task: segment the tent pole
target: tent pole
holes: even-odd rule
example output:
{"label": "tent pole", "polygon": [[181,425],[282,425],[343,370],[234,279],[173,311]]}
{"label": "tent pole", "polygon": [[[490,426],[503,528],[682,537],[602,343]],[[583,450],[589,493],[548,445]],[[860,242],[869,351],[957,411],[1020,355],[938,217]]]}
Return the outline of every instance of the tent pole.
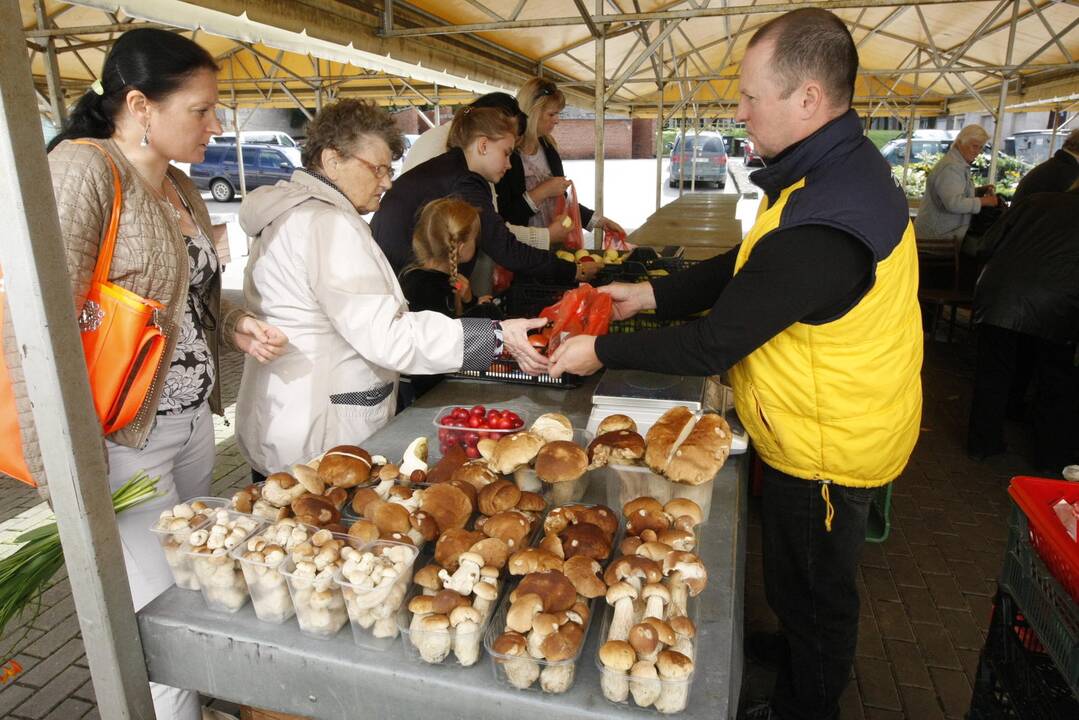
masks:
{"label": "tent pole", "polygon": [[[57,129],[61,129],[66,120],[67,114],[59,72],[55,39],[51,35],[45,38],[44,62],[53,122]],[[48,22],[43,0],[35,0],[34,4],[38,28],[46,31]]]}
{"label": "tent pole", "polygon": [[74,602],[101,717],[119,720],[148,720],[155,715],[113,507],[98,420],[94,412],[77,325],[72,292],[39,121],[28,109],[35,106],[30,66],[23,38],[19,2],[0,1],[0,79],[0,211],[8,226],[0,251],[5,271],[6,294],[33,413]]}
{"label": "tent pole", "polygon": [[[605,149],[604,145],[605,123],[605,53],[606,25],[595,39],[595,102],[594,106],[595,122],[595,214],[603,218],[604,206],[604,163]],[[603,15],[603,0],[596,0],[596,11],[598,15]],[[599,247],[602,248],[602,231],[600,235]],[[593,234],[593,246],[597,243]]]}
{"label": "tent pole", "polygon": [[913,104],[910,109],[906,132],[906,145],[904,155],[904,160],[902,180],[903,189],[905,189],[908,176],[909,168],[912,152],[912,144],[913,128],[915,120],[915,112],[916,108]]}
{"label": "tent pole", "polygon": [[[662,177],[662,166],[664,150],[663,135],[664,123],[664,111],[665,79],[659,75],[657,82],[659,95],[656,125],[656,183],[655,202],[656,212],[661,208],[663,178]],[[657,71],[663,73],[664,50],[662,44],[658,49],[658,62]]]}
{"label": "tent pole", "polygon": [[1059,126],[1060,114],[1060,106],[1058,105],[1051,111],[1052,115],[1052,130],[1049,149],[1049,155],[1051,158],[1055,151],[1055,145]]}
{"label": "tent pole", "polygon": [[[988,182],[993,185],[997,180],[998,157],[1001,150],[1001,140],[1006,109],[1009,80],[1008,74],[1003,74],[1001,80],[1001,84],[997,112],[996,110]],[[1011,65],[1018,18],[1019,0],[1013,0],[1012,13],[1007,46],[1005,65]]]}

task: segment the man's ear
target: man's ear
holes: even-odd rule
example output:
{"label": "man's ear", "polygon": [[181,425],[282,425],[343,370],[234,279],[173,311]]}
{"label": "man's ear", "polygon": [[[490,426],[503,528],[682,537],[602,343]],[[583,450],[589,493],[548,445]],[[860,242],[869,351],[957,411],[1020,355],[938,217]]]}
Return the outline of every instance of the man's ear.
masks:
{"label": "man's ear", "polygon": [[802,119],[809,119],[819,112],[826,103],[826,99],[822,88],[819,82],[812,80],[808,80],[800,90],[802,96],[800,106],[802,113]]}

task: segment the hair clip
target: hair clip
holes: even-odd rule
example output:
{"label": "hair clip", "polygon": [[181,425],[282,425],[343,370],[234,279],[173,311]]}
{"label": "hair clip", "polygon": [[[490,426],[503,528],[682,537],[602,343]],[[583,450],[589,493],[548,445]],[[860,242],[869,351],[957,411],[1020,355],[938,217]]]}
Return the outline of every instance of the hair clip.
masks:
{"label": "hair clip", "polygon": [[100,96],[103,95],[103,88],[102,81],[99,79],[90,85],[89,89],[96,94]]}
{"label": "hair clip", "polygon": [[463,110],[463,114],[467,114],[470,113],[473,108],[470,106],[466,106]]}

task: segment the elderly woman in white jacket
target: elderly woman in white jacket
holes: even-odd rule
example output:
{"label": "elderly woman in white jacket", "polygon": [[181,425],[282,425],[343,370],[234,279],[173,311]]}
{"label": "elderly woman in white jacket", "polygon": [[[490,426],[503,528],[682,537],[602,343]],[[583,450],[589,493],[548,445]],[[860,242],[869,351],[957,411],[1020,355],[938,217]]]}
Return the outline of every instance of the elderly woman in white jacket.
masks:
{"label": "elderly woman in white jacket", "polygon": [[324,108],[309,125],[304,164],[289,180],[251,191],[240,209],[240,223],[252,240],[243,293],[250,309],[284,331],[291,343],[284,354],[268,364],[246,362],[236,410],[240,448],[255,472],[264,475],[312,457],[334,445],[361,443],[394,416],[398,374],[439,374],[465,369],[485,369],[506,347],[529,373],[546,372],[546,358],[534,352],[527,339],[527,330],[544,325],[542,320],[452,319],[435,312],[410,312],[396,277],[361,215],[377,210],[381,194],[391,187],[391,161],[402,153],[402,137],[388,114],[371,104],[349,98]]}

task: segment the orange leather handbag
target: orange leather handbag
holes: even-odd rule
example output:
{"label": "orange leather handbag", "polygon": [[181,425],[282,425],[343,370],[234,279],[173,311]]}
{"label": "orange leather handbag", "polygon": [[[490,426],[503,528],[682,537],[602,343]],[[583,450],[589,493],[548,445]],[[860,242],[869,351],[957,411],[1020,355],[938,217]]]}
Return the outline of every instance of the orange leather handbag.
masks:
{"label": "orange leather handbag", "polygon": [[[165,307],[155,300],[144,298],[108,280],[122,211],[122,187],[120,175],[113,160],[99,144],[85,140],[72,141],[94,147],[106,158],[112,172],[113,202],[86,300],[77,316],[95,409],[105,436],[124,427],[132,421],[150,391],[165,349],[167,339],[159,324],[158,315]],[[6,367],[0,367],[0,447],[0,471],[34,485],[26,469],[18,432],[4,432],[9,424],[17,423],[13,392]]]}

